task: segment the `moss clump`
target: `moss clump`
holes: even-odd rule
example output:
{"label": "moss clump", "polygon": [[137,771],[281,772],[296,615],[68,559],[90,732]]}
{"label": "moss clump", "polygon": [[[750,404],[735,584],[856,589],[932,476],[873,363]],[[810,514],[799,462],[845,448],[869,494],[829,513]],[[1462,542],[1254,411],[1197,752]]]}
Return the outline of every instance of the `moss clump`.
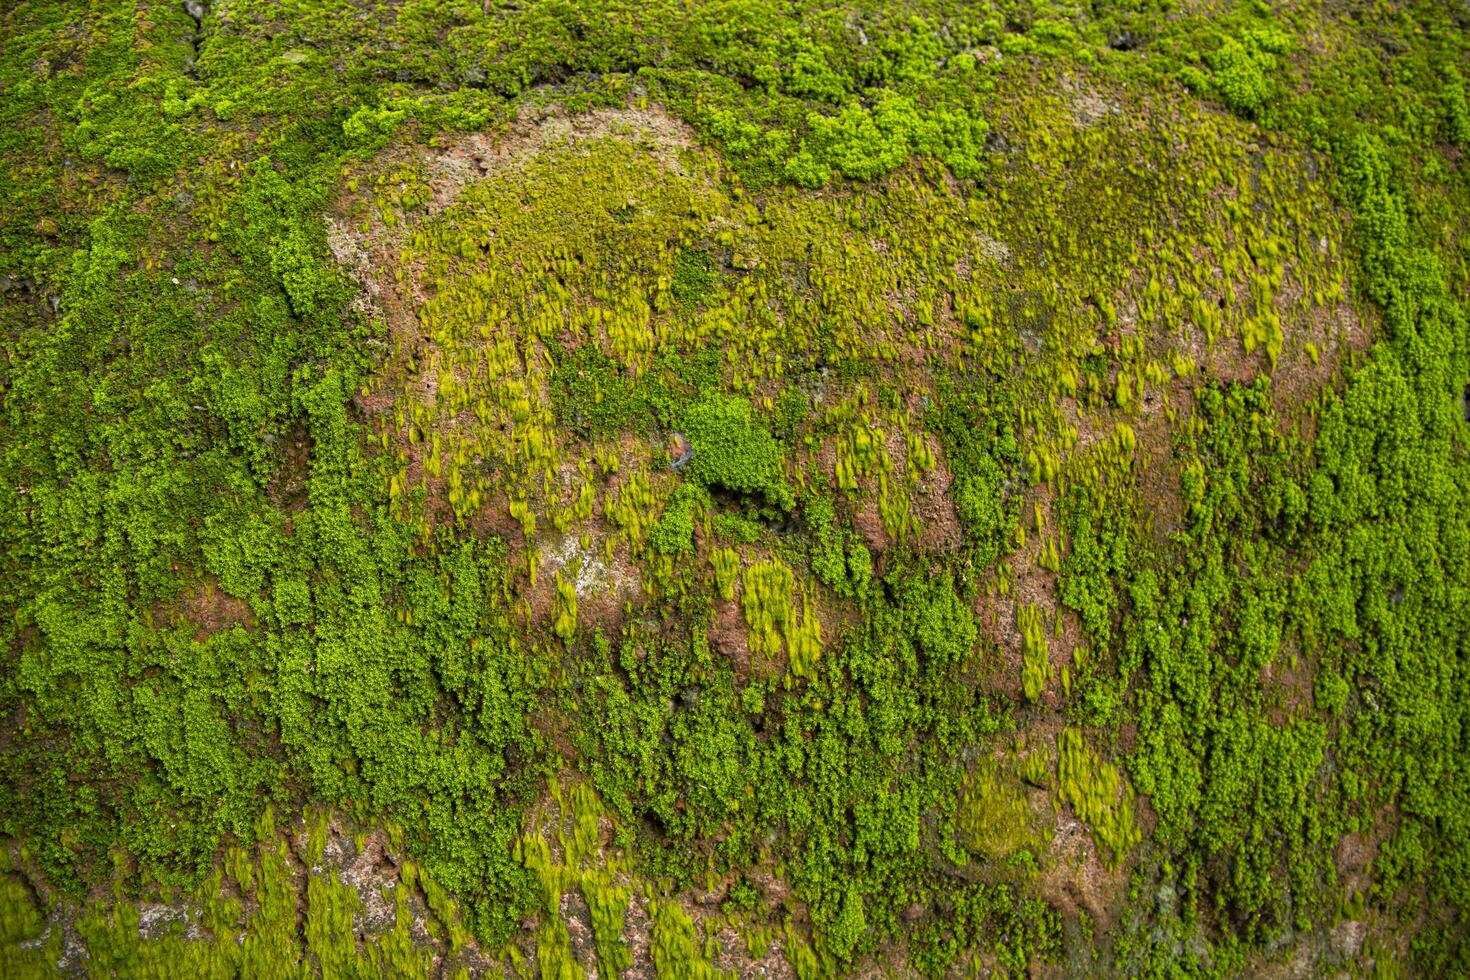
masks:
{"label": "moss clump", "polygon": [[1080,733],[1073,729],[1065,729],[1059,734],[1058,785],[1059,795],[1091,829],[1110,866],[1116,866],[1130,848],[1139,842],[1141,836],[1134,819],[1134,795],[1125,778],[1116,766],[1099,758],[1084,742]]}
{"label": "moss clump", "polygon": [[1041,610],[1036,606],[1022,605],[1016,612],[1017,625],[1021,633],[1023,660],[1022,671],[1023,689],[1028,701],[1038,701],[1051,675],[1049,647]]}
{"label": "moss clump", "polygon": [[1032,846],[1033,821],[1020,787],[1012,776],[1008,779],[994,759],[982,763],[972,772],[964,789],[956,812],[955,825],[963,843],[971,851],[993,861],[1001,861],[1011,857],[1024,847]]}
{"label": "moss clump", "polygon": [[785,477],[782,449],[774,438],[756,419],[750,403],[744,399],[712,393],[689,407],[684,416],[684,431],[695,451],[687,469],[691,476],[709,485],[721,487],[743,494],[760,495],[771,505],[782,510],[791,510],[795,503],[794,494]]}
{"label": "moss clump", "polygon": [[570,641],[576,634],[578,618],[578,599],[574,580],[563,576],[562,571],[556,571],[554,578],[555,589],[553,619],[553,632],[564,641]]}
{"label": "moss clump", "polygon": [[718,278],[709,255],[697,249],[683,248],[679,253],[675,261],[670,291],[675,301],[684,306],[691,307],[698,304],[706,298],[714,288]]}
{"label": "moss clump", "polygon": [[727,547],[714,548],[710,555],[710,560],[715,576],[717,593],[726,601],[733,601],[735,585],[739,574],[740,563],[738,551]]}
{"label": "moss clump", "polygon": [[708,494],[699,486],[692,484],[684,484],[677,489],[663,515],[650,531],[649,544],[659,552],[670,555],[687,553],[693,550],[696,513],[707,508],[709,504]]}

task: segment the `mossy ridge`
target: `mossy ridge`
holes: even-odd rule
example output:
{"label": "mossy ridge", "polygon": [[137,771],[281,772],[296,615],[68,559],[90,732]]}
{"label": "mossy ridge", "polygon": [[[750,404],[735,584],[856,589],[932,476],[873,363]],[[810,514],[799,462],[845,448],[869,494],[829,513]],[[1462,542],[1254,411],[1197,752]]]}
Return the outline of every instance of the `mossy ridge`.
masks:
{"label": "mossy ridge", "polygon": [[[83,969],[127,976],[183,972],[199,976],[236,976],[243,970],[269,976],[462,976],[468,967],[483,967],[487,958],[468,935],[456,902],[422,868],[401,856],[402,828],[348,830],[341,818],[325,812],[302,814],[293,833],[277,826],[268,807],[256,827],[256,848],[230,847],[217,868],[192,889],[163,888],[139,903],[118,894],[112,907],[87,907],[50,892],[41,896],[13,887],[4,892],[3,918],[30,944],[17,944],[8,936],[3,952],[15,976],[53,976],[58,969]],[[19,877],[7,872],[7,884],[16,885]]]}

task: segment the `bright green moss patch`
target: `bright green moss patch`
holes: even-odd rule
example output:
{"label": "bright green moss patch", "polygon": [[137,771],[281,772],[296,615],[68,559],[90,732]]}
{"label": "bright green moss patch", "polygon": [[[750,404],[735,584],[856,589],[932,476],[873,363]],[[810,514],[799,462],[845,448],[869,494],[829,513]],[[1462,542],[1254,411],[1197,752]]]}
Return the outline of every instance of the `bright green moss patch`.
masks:
{"label": "bright green moss patch", "polygon": [[993,761],[981,765],[971,776],[964,789],[955,817],[956,829],[966,847],[989,860],[998,862],[1010,859],[1025,847],[1032,846],[1035,833],[1034,818],[1018,785],[1006,779]]}
{"label": "bright green moss patch", "polygon": [[685,412],[683,426],[693,450],[689,471],[690,475],[709,484],[744,494],[758,494],[774,506],[787,511],[794,506],[794,498],[785,478],[781,448],[756,418],[748,402],[723,396],[709,396],[690,406]]}

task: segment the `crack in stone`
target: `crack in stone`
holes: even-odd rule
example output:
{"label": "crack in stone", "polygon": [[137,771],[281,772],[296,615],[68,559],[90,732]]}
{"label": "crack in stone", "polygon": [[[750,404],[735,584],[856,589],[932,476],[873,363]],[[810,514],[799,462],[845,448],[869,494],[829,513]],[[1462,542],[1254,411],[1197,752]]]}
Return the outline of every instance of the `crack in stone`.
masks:
{"label": "crack in stone", "polygon": [[209,11],[209,0],[184,0],[183,5],[184,10],[194,23],[194,28],[189,33],[187,39],[191,48],[191,52],[187,59],[186,70],[188,77],[198,79],[197,63],[200,56],[203,39],[203,22]]}

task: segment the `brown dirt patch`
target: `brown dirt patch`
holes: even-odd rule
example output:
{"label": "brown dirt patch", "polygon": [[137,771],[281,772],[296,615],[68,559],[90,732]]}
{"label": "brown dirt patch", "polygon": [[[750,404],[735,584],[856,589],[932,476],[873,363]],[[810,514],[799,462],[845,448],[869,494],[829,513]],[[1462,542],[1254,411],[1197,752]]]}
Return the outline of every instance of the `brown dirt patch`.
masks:
{"label": "brown dirt patch", "polygon": [[1297,650],[1294,642],[1287,641],[1263,671],[1262,684],[1266,699],[1267,715],[1273,724],[1285,725],[1304,710],[1310,711],[1314,703],[1314,680],[1316,673],[1309,661]]}
{"label": "brown dirt patch", "polygon": [[1084,910],[1089,915],[1098,934],[1106,933],[1115,926],[1123,905],[1119,898],[1128,878],[1124,866],[1109,872],[1099,856],[1090,830],[1064,807],[1058,817],[1051,844],[1045,856],[1039,890],[1042,896],[1069,918]]}
{"label": "brown dirt patch", "polygon": [[739,604],[740,586],[737,582],[735,599],[730,602],[718,597],[715,601],[715,613],[709,628],[709,641],[712,649],[729,660],[739,676],[748,677],[753,673],[752,655],[749,650],[748,634],[749,630]]}
{"label": "brown dirt patch", "polygon": [[964,537],[951,492],[955,478],[943,457],[941,448],[933,437],[925,436],[935,461],[935,467],[921,479],[911,499],[911,506],[920,523],[918,542],[921,549],[934,553],[949,552],[958,547]]}
{"label": "brown dirt patch", "polygon": [[1378,852],[1380,841],[1374,836],[1354,832],[1346,834],[1339,840],[1335,853],[1335,861],[1340,882],[1348,892],[1363,892],[1370,886],[1372,881],[1371,869]]}
{"label": "brown dirt patch", "polygon": [[868,549],[877,555],[886,551],[891,541],[878,508],[877,500],[869,498],[862,501],[852,514],[852,521],[854,529],[860,536]]}
{"label": "brown dirt patch", "polygon": [[[892,469],[888,477],[890,494],[907,493],[911,513],[918,523],[918,533],[908,539],[921,550],[932,553],[946,553],[960,546],[963,534],[951,492],[954,478],[943,458],[942,450],[934,436],[923,436],[935,460],[934,468],[920,477],[912,489],[907,488],[905,472],[909,455],[905,434],[895,426],[885,426],[885,442]],[[853,528],[874,555],[880,555],[896,542],[888,530],[880,509],[877,477],[866,477],[859,481],[860,487],[850,511]],[[835,477],[836,448],[834,442],[822,446],[813,457],[819,470],[829,477]]]}
{"label": "brown dirt patch", "polygon": [[[1272,376],[1273,403],[1284,424],[1292,426],[1303,439],[1310,439],[1315,433],[1314,398],[1371,345],[1375,332],[1373,316],[1366,308],[1361,309],[1348,302],[1338,302],[1326,307],[1313,307],[1305,317],[1299,320],[1285,347]],[[1314,360],[1305,347],[1310,343],[1318,351]]]}
{"label": "brown dirt patch", "polygon": [[313,441],[304,426],[298,423],[292,427],[276,445],[279,459],[267,487],[267,496],[277,509],[290,513],[299,512],[306,507],[308,500],[307,483],[313,446]]}
{"label": "brown dirt patch", "polygon": [[250,631],[254,628],[256,620],[249,603],[244,599],[233,596],[223,590],[212,576],[189,591],[182,602],[183,615],[197,627],[194,639],[200,642],[217,633],[238,626]]}

